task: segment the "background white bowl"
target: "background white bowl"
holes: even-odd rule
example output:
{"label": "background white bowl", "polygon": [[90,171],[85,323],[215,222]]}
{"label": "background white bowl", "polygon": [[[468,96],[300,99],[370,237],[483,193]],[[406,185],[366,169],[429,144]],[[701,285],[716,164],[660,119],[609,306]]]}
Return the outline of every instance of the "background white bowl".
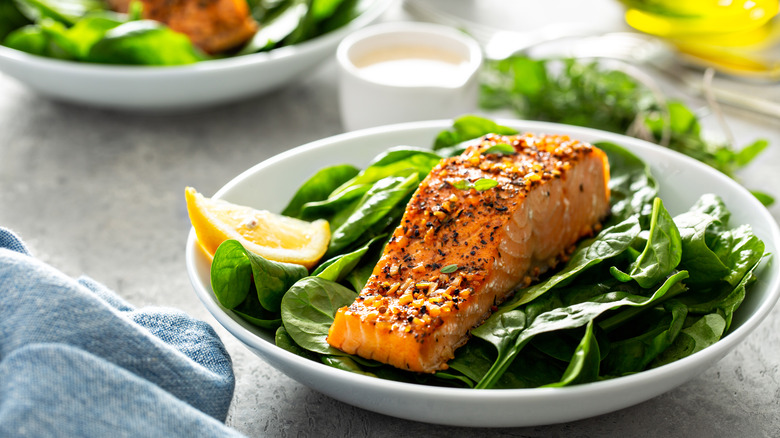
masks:
{"label": "background white bowl", "polygon": [[375,21],[393,1],[391,0],[375,0],[365,12],[344,26],[302,43],[256,54],[200,62],[190,65],[165,67],[153,66],[123,66],[95,64],[60,60],[33,55],[0,45],[0,71],[44,95],[55,99],[105,108],[128,110],[174,111],[209,106],[247,98],[265,92],[296,79],[335,53],[337,45],[346,35]]}
{"label": "background white bowl", "polygon": [[[714,345],[671,364],[621,378],[562,388],[483,390],[432,387],[384,380],[342,371],[295,355],[275,346],[271,335],[261,331],[219,305],[210,286],[210,262],[197,245],[195,234],[191,230],[186,247],[187,269],[196,294],[221,325],[257,355],[292,378],[331,397],[362,408],[406,419],[451,425],[482,427],[510,427],[540,425],[571,421],[610,412],[650,399],[679,385],[700,373],[730,352],[766,317],[780,296],[780,269],[775,261],[765,261],[759,273],[759,280],[751,287],[745,300],[734,317],[731,331]],[[301,183],[315,171],[327,165],[342,163],[364,165],[379,152],[396,145],[430,146],[439,131],[450,126],[451,121],[432,121],[373,128],[324,139],[293,149],[254,166],[225,185],[215,196],[234,202],[276,211],[281,210]],[[647,162],[660,184],[660,195],[672,215],[685,211],[704,193],[719,194],[732,212],[731,225],[748,223],[766,244],[766,251],[775,255],[780,245],[780,229],[771,215],[749,192],[729,178],[690,158],[640,140],[595,130],[548,123],[500,120],[501,124],[512,126],[522,131],[566,134],[584,141],[610,141],[625,147]]]}

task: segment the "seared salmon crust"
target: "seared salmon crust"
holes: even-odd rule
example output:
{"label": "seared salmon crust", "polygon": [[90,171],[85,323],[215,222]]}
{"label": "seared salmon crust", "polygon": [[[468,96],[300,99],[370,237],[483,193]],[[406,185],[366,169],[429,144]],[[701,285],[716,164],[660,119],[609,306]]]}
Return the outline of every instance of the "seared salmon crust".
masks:
{"label": "seared salmon crust", "polygon": [[[162,22],[175,31],[187,35],[195,46],[210,54],[220,53],[239,47],[248,41],[258,30],[258,25],[251,15],[249,7],[245,0],[140,0],[143,7],[141,14],[143,18]],[[115,11],[124,13],[128,11],[131,0],[107,0],[110,7]]]}
{"label": "seared salmon crust", "polygon": [[595,232],[609,212],[609,169],[606,154],[594,146],[560,135],[534,135],[500,136],[490,134],[470,146],[460,156],[443,159],[421,183],[407,206],[400,225],[396,228],[370,278],[354,303],[338,310],[327,339],[329,344],[348,353],[390,364],[401,369],[429,373],[445,369],[455,350],[467,341],[469,330],[482,323],[518,287],[527,287],[543,273],[567,258],[578,240]]}

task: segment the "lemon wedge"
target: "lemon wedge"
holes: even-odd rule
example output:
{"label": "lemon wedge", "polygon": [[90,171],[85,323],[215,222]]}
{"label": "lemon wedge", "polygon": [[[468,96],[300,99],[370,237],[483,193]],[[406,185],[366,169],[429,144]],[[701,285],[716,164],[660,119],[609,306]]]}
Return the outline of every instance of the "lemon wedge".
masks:
{"label": "lemon wedge", "polygon": [[269,260],[299,264],[310,270],[317,263],[327,250],[330,238],[330,230],[328,222],[324,220],[309,222],[216,199],[207,198],[191,187],[186,187],[185,196],[189,217],[200,244],[206,252],[213,256],[220,244],[229,239],[236,239],[248,250]]}

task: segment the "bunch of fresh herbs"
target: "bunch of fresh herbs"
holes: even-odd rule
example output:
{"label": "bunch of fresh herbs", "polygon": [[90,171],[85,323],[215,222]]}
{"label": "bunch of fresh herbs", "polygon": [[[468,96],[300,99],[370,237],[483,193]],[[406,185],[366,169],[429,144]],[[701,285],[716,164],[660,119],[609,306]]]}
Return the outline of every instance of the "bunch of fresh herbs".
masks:
{"label": "bunch of fresh herbs", "polygon": [[[606,68],[598,62],[573,59],[534,59],[524,56],[513,56],[502,60],[489,61],[484,70],[480,106],[486,110],[511,109],[524,119],[548,121],[588,127],[634,136],[655,142],[692,157],[734,178],[737,171],[755,159],[768,145],[767,140],[758,140],[739,149],[730,144],[707,140],[703,135],[699,117],[681,101],[663,101],[641,81],[624,71]],[[759,200],[767,205],[774,201],[771,195],[753,191]]]}

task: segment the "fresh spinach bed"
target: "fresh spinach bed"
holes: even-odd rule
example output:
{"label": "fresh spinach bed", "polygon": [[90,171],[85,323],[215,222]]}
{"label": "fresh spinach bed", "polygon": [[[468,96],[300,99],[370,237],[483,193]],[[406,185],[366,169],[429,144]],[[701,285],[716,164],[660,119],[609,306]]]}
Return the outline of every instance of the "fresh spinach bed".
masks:
{"label": "fresh spinach bed", "polygon": [[452,129],[439,134],[432,149],[395,147],[380,155],[363,170],[345,164],[322,169],[302,185],[282,213],[304,219],[324,218],[331,222],[332,238],[326,258],[310,272],[300,266],[268,261],[245,250],[237,241],[225,241],[214,255],[211,272],[212,289],[221,304],[256,326],[275,334],[276,345],[303,357],[345,370],[393,380],[432,385],[480,388],[524,388],[572,385],[623,376],[672,362],[712,345],[728,332],[734,312],[740,306],[766,248],[748,225],[730,226],[728,209],[716,195],[704,195],[686,212],[672,217],[657,196],[657,183],[644,162],[616,144],[595,144],[607,153],[611,168],[612,214],[597,237],[581,242],[567,264],[533,286],[519,290],[482,325],[472,330],[472,339],[458,351],[448,370],[427,376],[411,373],[335,350],[325,340],[337,309],[352,303],[367,280],[415,188],[440,159],[463,150],[463,142],[491,132],[510,134],[513,130],[478,117],[468,116],[456,120]]}

